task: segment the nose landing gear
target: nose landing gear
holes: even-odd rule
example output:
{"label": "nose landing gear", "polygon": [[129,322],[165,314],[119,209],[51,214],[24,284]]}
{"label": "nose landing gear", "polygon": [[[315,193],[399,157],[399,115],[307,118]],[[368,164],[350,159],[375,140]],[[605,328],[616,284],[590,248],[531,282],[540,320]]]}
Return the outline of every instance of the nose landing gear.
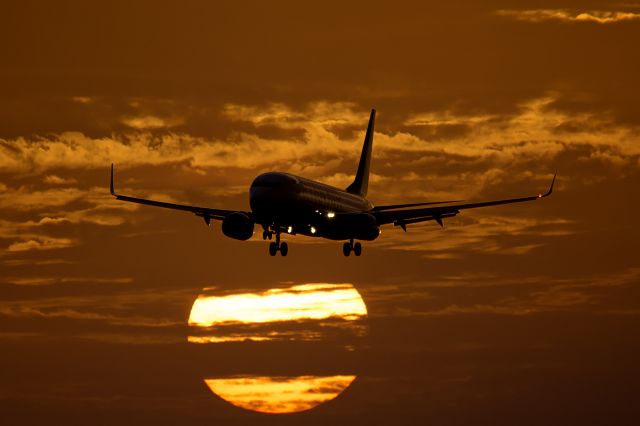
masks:
{"label": "nose landing gear", "polygon": [[355,256],[360,256],[362,252],[362,247],[360,242],[356,242],[355,245],[353,239],[350,239],[350,241],[343,244],[343,252],[344,256],[349,256],[353,250]]}

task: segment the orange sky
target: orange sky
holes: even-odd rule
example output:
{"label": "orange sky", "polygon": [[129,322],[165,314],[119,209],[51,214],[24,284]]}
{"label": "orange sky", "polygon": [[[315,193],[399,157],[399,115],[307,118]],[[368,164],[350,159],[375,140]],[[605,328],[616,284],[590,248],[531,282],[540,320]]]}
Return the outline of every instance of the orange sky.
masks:
{"label": "orange sky", "polygon": [[[596,1],[326,2],[312,6],[301,2],[9,1],[0,4],[0,312],[0,424],[74,423],[247,424],[283,423],[458,424],[628,424],[638,417],[640,281],[639,238],[640,188],[640,4]],[[371,107],[378,109],[369,197],[377,204],[453,199],[471,200],[535,194],[546,188],[556,167],[559,179],[553,196],[541,202],[469,211],[446,221],[444,231],[432,223],[410,226],[408,234],[388,226],[377,241],[365,244],[362,258],[343,258],[340,243],[288,237],[290,256],[270,258],[263,240],[232,241],[189,214],[118,203],[108,195],[109,164],[115,161],[117,186],[122,192],[220,208],[248,209],[247,189],[254,175],[270,170],[286,171],[342,187],[351,181]],[[342,344],[295,341],[188,345],[188,321],[192,305],[205,286],[239,294],[310,283],[350,283],[362,294],[369,317],[369,340],[355,350]],[[281,418],[249,413],[212,396],[202,379],[247,373],[262,376],[359,376],[343,395],[313,410]]]}

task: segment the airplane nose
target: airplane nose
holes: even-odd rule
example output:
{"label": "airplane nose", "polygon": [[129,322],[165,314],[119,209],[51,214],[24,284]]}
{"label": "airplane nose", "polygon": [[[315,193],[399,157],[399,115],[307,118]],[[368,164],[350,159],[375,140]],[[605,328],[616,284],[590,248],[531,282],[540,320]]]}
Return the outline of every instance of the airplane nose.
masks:
{"label": "airplane nose", "polygon": [[251,189],[265,188],[274,190],[291,188],[297,184],[298,180],[294,177],[286,174],[272,172],[263,174],[255,178],[251,186]]}
{"label": "airplane nose", "polygon": [[253,211],[265,211],[277,208],[276,205],[286,201],[287,195],[291,196],[292,190],[296,187],[299,182],[295,177],[284,173],[270,172],[261,175],[255,178],[250,188],[250,204]]}

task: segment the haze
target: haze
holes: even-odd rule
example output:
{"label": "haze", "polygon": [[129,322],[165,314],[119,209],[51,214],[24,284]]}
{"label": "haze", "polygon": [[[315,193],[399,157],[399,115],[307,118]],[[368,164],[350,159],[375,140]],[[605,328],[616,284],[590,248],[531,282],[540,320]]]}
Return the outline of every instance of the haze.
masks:
{"label": "haze", "polygon": [[[315,4],[297,2],[3,1],[0,7],[0,342],[0,424],[364,424],[634,424],[639,415],[640,235],[640,103],[640,6],[623,2],[326,2]],[[340,243],[288,237],[290,256],[271,258],[259,233],[249,242],[232,241],[190,214],[119,203],[108,195],[109,165],[118,165],[118,189],[127,194],[215,207],[248,209],[247,189],[256,174],[276,169],[343,187],[352,181],[370,109],[378,110],[368,198],[379,204],[448,200],[480,200],[539,193],[547,188],[555,168],[559,169],[554,195],[541,202],[468,211],[446,221],[444,230],[432,223],[408,227],[408,232],[388,226],[361,258],[341,256]],[[188,342],[190,309],[205,287],[240,295],[315,283],[351,284],[361,293],[368,315],[368,338],[353,348],[340,335],[325,345],[293,339],[276,342],[225,342],[201,352]],[[306,412],[285,415],[259,414],[236,407],[211,394],[204,378],[239,375],[248,362],[261,377],[356,377],[342,395]]]}

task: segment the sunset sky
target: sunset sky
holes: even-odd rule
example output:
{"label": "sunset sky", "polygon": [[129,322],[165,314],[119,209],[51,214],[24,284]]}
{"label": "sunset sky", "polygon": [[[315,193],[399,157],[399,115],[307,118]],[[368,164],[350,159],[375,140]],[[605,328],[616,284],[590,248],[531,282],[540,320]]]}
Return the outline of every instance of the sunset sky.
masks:
{"label": "sunset sky", "polygon": [[[395,1],[391,2],[209,1],[6,1],[0,4],[0,423],[4,424],[376,424],[636,424],[640,414],[640,228],[640,3],[617,1]],[[402,229],[385,226],[378,241],[363,243],[363,257],[343,257],[340,242],[288,236],[289,256],[271,258],[258,232],[248,243],[224,238],[217,222],[210,228],[192,214],[118,202],[109,195],[109,166],[116,163],[116,186],[121,193],[217,208],[249,210],[248,188],[254,176],[267,171],[284,171],[345,188],[353,179],[371,107],[377,110],[369,196],[374,205],[446,200],[484,200],[545,192],[557,168],[555,194],[538,202],[465,211],[441,227],[429,222]],[[263,298],[291,291],[314,294],[318,282],[358,291],[367,309],[356,303],[355,319],[339,311],[325,324],[326,316],[277,316],[267,340],[216,339],[210,344],[188,343],[193,303],[214,291],[217,304],[236,297]],[[287,415],[261,414],[237,407],[211,393],[212,384],[241,377],[274,378],[280,388],[296,384],[282,377],[310,378],[319,396],[338,378],[356,378],[341,395],[308,411]],[[243,334],[261,320],[246,324],[237,316]]]}

